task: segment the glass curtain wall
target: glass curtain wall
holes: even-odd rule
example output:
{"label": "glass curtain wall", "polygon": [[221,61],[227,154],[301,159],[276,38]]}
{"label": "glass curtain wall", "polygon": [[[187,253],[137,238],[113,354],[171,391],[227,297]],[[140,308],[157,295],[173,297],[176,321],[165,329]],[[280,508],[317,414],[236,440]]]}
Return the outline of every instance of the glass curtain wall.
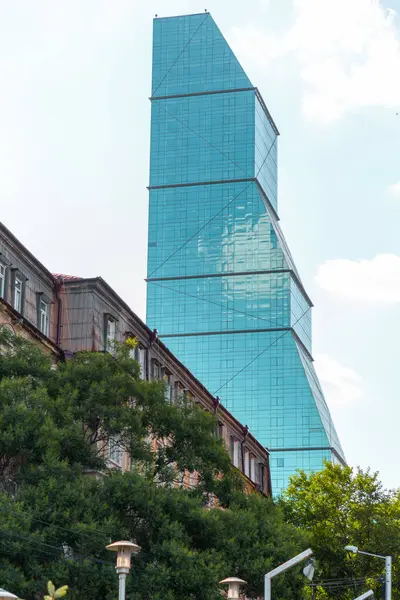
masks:
{"label": "glass curtain wall", "polygon": [[278,131],[258,90],[253,86],[209,13],[154,19],[153,51],[148,262],[147,322],[178,357],[270,451],[274,493],[279,493],[287,484],[289,476],[300,468],[308,472],[322,468],[324,459],[344,462],[344,455],[312,363],[311,350],[311,302],[304,289],[279,225],[277,195]]}

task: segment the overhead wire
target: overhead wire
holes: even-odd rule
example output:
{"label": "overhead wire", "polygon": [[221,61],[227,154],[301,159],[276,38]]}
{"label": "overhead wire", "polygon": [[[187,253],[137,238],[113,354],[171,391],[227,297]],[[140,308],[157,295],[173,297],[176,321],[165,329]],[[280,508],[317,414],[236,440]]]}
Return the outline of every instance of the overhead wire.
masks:
{"label": "overhead wire", "polygon": [[[41,547],[40,552],[54,556],[66,556],[65,549],[63,546],[57,546],[43,542],[37,539],[32,534],[29,536],[23,535],[16,532],[0,530],[0,536],[22,540],[27,543],[36,545]],[[102,560],[86,554],[77,551],[68,545],[68,549],[70,549],[75,557],[79,557],[95,563],[101,564],[114,565],[111,562]]]}
{"label": "overhead wire", "polygon": [[376,577],[367,577],[363,578],[343,580],[334,580],[327,582],[324,581],[307,583],[306,585],[311,588],[315,589],[321,587],[328,590],[333,593],[336,590],[346,589],[351,588],[355,589],[360,586],[364,585],[371,580],[377,583],[382,583],[382,578]]}
{"label": "overhead wire", "polygon": [[[7,540],[3,539],[2,540],[0,536],[0,556],[5,554],[10,556],[15,559],[15,556],[20,553],[26,555],[27,548],[25,547],[20,550],[14,550],[10,547],[10,543],[9,539]],[[45,551],[38,547],[34,548],[30,547],[28,549],[31,551],[35,551],[41,558],[49,560],[57,558],[65,558],[60,552],[56,557],[56,553]]]}
{"label": "overhead wire", "polygon": [[328,579],[317,581],[307,582],[306,585],[312,587],[336,585],[337,584],[344,585],[358,583],[365,583],[367,580],[382,581],[382,576],[378,577],[368,577],[350,578]]}
{"label": "overhead wire", "polygon": [[15,511],[8,507],[7,509],[0,507],[0,511],[4,512],[8,514],[12,514],[18,517],[21,517],[35,521],[47,526],[56,528],[74,535],[79,535],[88,536],[95,535],[104,538],[104,533],[96,530],[88,531],[83,531],[75,530],[58,525],[38,518],[27,512],[24,507],[24,511],[26,511],[22,514],[17,511]]}

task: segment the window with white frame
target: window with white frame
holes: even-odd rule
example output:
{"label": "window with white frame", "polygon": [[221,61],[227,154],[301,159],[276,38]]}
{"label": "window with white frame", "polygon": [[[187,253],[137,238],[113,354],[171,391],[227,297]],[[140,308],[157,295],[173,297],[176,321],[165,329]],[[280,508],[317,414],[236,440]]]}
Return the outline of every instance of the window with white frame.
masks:
{"label": "window with white frame", "polygon": [[248,449],[245,449],[244,454],[244,472],[247,477],[251,476],[250,475],[250,455]]}
{"label": "window with white frame", "polygon": [[152,379],[156,380],[160,380],[161,378],[161,369],[160,365],[157,361],[153,359],[152,362]]}
{"label": "window with white frame", "polygon": [[194,402],[195,398],[194,394],[187,388],[185,388],[184,391],[185,400]]}
{"label": "window with white frame", "polygon": [[139,375],[141,379],[144,379],[145,375],[145,349],[138,343],[135,348],[134,350],[134,354],[132,354],[132,358],[134,358],[139,364]]}
{"label": "window with white frame", "polygon": [[143,347],[139,346],[137,348],[138,353],[137,356],[137,360],[139,364],[140,368],[140,376],[143,380],[144,379],[145,375],[145,361],[146,355],[145,350]]}
{"label": "window with white frame", "polygon": [[259,464],[259,481],[260,487],[263,492],[265,491],[265,468],[264,464],[260,463]]}
{"label": "window with white frame", "polygon": [[[126,335],[126,343],[130,345],[129,356],[133,359],[136,360],[137,351],[138,343],[134,335],[129,332],[128,332],[124,335]],[[132,342],[132,345],[129,344]]]}
{"label": "window with white frame", "polygon": [[171,379],[171,375],[167,369],[164,369],[163,376],[163,380],[165,387],[165,391],[164,395],[165,399],[168,403],[172,401],[172,390]]}
{"label": "window with white frame", "polygon": [[255,456],[251,454],[250,457],[250,478],[254,483],[256,479],[255,466]]}
{"label": "window with white frame", "polygon": [[183,386],[180,381],[176,381],[174,384],[173,397],[173,402],[177,403],[179,399],[183,392]]}
{"label": "window with white frame", "polygon": [[188,478],[188,487],[189,489],[193,489],[196,487],[197,483],[197,473],[193,471],[194,472],[190,472]]}
{"label": "window with white frame", "polygon": [[108,314],[103,315],[105,319],[104,326],[105,327],[104,334],[104,350],[108,351],[112,350],[116,337],[116,319]]}
{"label": "window with white frame", "polygon": [[231,436],[230,441],[231,458],[234,466],[239,468],[239,455],[240,447],[239,440],[233,436]]}
{"label": "window with white frame", "polygon": [[109,318],[108,320],[107,329],[107,343],[110,344],[115,341],[116,331],[116,323],[113,319]]}
{"label": "window with white frame", "polygon": [[137,339],[130,331],[127,335],[127,339],[136,339],[136,344],[130,351],[130,357],[135,360],[139,363],[139,369],[140,367],[139,375],[141,379],[144,379],[145,373],[145,350]]}
{"label": "window with white frame", "polygon": [[6,265],[1,262],[0,263],[0,298],[5,298],[6,294],[6,277],[7,269]]}
{"label": "window with white frame", "polygon": [[224,424],[220,421],[218,421],[216,425],[215,432],[215,436],[218,438],[223,438],[224,432]]}
{"label": "window with white frame", "polygon": [[122,448],[117,438],[111,438],[108,443],[108,459],[112,462],[122,468],[122,459],[123,453]]}
{"label": "window with white frame", "polygon": [[22,303],[23,287],[24,283],[22,279],[17,275],[16,274],[14,279],[13,294],[13,308],[17,311],[21,313],[22,311]]}
{"label": "window with white frame", "polygon": [[49,336],[50,328],[50,302],[46,299],[42,297],[39,297],[39,321],[38,325],[40,330],[44,335]]}

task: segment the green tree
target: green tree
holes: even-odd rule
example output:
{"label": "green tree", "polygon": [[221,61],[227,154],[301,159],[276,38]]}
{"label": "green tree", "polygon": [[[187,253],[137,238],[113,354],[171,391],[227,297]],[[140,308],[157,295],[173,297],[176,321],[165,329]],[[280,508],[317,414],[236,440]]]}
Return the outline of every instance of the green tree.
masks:
{"label": "green tree", "polygon": [[[80,464],[89,469],[108,470],[104,452],[110,443],[115,443],[128,452],[143,475],[162,483],[171,483],[186,471],[198,471],[201,491],[212,492],[240,488],[240,481],[235,472],[221,440],[214,435],[215,421],[213,417],[182,396],[174,405],[164,400],[164,385],[160,382],[140,381],[138,364],[129,357],[129,346],[117,345],[115,354],[86,352],[77,354],[72,360],[59,364],[57,369],[52,369],[50,357],[43,354],[41,350],[22,338],[12,336],[6,331],[0,331],[0,344],[3,350],[0,360],[0,391],[1,405],[0,426],[3,433],[0,440],[0,485],[10,490],[29,474],[34,478],[37,465],[50,456],[71,465]],[[159,440],[157,451],[152,451],[150,433]]]}
{"label": "green tree", "polygon": [[[306,547],[304,537],[292,526],[284,523],[281,510],[270,501],[257,495],[246,497],[241,490],[241,481],[221,441],[215,437],[215,419],[182,397],[176,405],[166,402],[162,383],[140,381],[138,374],[138,364],[129,357],[129,347],[117,346],[113,354],[82,353],[53,369],[49,358],[27,341],[0,331],[0,558],[3,585],[27,600],[39,600],[48,579],[69,585],[68,598],[115,599],[117,583],[114,567],[115,557],[104,549],[107,544],[118,539],[134,539],[143,549],[135,558],[127,592],[139,600],[219,599],[218,580],[236,574],[248,581],[250,593],[255,596],[261,594],[264,572]],[[135,465],[132,471],[123,473],[108,467],[103,448],[116,440],[131,454]],[[281,599],[294,600],[302,584],[295,570],[275,583]],[[187,490],[175,486],[185,470],[199,472],[199,488]],[[221,502],[222,509],[207,509],[205,503],[210,494],[216,494]],[[151,452],[150,432],[160,440],[157,452]]]}
{"label": "green tree", "polygon": [[[330,597],[351,598],[371,587],[377,592],[377,596],[382,593],[382,578],[385,566],[382,560],[349,554],[344,551],[345,545],[356,545],[362,550],[384,555],[392,555],[394,559],[393,576],[394,574],[393,598],[400,598],[399,560],[400,548],[400,491],[388,491],[383,488],[377,473],[326,463],[323,471],[307,476],[303,471],[292,477],[291,482],[281,502],[286,520],[298,529],[309,535],[311,545],[317,558],[318,569],[316,578],[324,580],[337,580],[342,582],[343,586],[339,588],[327,587],[324,593],[320,590],[319,597],[324,598]],[[357,580],[369,579],[364,583]]]}

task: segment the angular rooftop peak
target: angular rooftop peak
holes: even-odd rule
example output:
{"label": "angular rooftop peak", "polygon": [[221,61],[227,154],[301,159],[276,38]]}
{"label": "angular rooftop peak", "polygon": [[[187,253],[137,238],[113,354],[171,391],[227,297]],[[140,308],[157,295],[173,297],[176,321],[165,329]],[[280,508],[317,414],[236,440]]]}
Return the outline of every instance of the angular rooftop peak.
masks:
{"label": "angular rooftop peak", "polygon": [[236,89],[253,88],[252,84],[209,12],[175,17],[155,18],[153,22],[153,63],[152,98],[187,94],[222,91]]}

